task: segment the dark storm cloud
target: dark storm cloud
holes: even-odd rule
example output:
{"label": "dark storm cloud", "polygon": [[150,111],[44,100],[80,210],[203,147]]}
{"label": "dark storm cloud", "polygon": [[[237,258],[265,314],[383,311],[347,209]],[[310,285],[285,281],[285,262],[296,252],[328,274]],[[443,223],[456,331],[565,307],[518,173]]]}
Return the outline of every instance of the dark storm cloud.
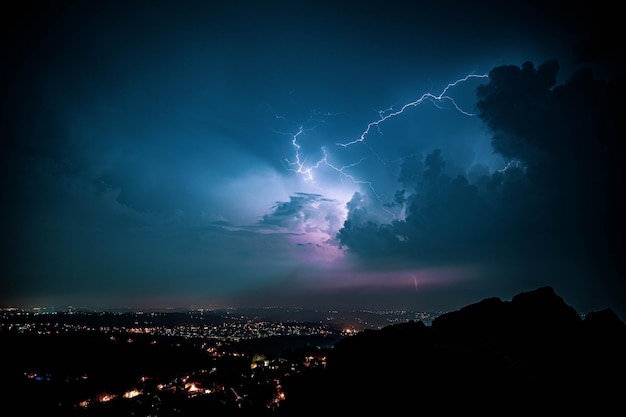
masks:
{"label": "dark storm cloud", "polygon": [[458,257],[476,249],[476,242],[489,234],[491,227],[487,227],[493,220],[487,201],[476,184],[470,184],[465,176],[458,175],[451,177],[443,169],[446,163],[444,157],[439,149],[435,149],[422,160],[412,158],[404,162],[402,173],[412,172],[410,176],[401,177],[403,188],[397,191],[395,204],[404,206],[406,214],[404,220],[397,220],[389,224],[379,225],[369,214],[371,207],[377,203],[369,199],[364,194],[356,194],[348,204],[349,215],[343,229],[339,233],[340,241],[352,252],[361,253],[365,259],[370,260],[380,256],[392,256],[398,252],[424,261],[437,262],[450,257]]}
{"label": "dark storm cloud", "polygon": [[584,68],[575,73],[562,85],[555,86],[558,67],[557,62],[548,62],[535,69],[531,63],[525,63],[521,68],[509,66],[495,68],[490,75],[490,83],[478,90],[480,116],[494,134],[492,142],[495,150],[513,162],[525,167],[531,191],[539,200],[543,227],[550,228],[558,233],[574,232],[586,240],[604,238],[610,239],[602,245],[604,249],[615,246],[607,243],[617,243],[612,232],[621,214],[620,208],[623,186],[621,157],[617,120],[618,87],[615,82],[595,79],[590,69]]}
{"label": "dark storm cloud", "polygon": [[[624,275],[624,265],[618,252],[625,250],[622,234],[624,202],[623,158],[620,148],[617,120],[618,96],[615,81],[594,79],[591,69],[582,68],[561,85],[557,85],[559,62],[549,61],[536,67],[529,61],[520,66],[510,65],[496,67],[489,73],[489,81],[477,89],[479,116],[491,132],[493,149],[509,163],[505,168],[491,173],[470,170],[464,175],[449,176],[446,172],[446,157],[438,148],[420,159],[407,159],[402,169],[395,203],[405,206],[406,218],[387,224],[379,224],[367,218],[367,200],[358,195],[350,202],[348,219],[338,235],[341,243],[367,261],[381,257],[404,256],[416,262],[483,262],[495,259],[516,258],[530,266],[527,273],[542,277],[555,273],[552,264],[566,264],[562,276],[579,267],[578,275],[551,277],[560,280],[580,280],[580,274],[595,275],[591,279],[608,284]],[[506,280],[509,273],[502,272],[501,279]]]}

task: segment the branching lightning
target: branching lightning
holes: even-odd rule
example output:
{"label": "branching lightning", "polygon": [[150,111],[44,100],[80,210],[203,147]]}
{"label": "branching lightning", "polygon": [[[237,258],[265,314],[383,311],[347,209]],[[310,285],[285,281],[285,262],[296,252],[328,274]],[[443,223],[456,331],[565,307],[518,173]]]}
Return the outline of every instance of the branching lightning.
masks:
{"label": "branching lightning", "polygon": [[[371,181],[362,180],[349,173],[348,170],[361,164],[369,157],[363,157],[356,161],[349,164],[339,165],[331,162],[331,158],[327,146],[320,147],[322,157],[313,162],[309,162],[303,154],[300,140],[308,131],[312,131],[322,122],[316,122],[314,126],[309,128],[300,125],[295,133],[289,133],[294,153],[293,159],[285,159],[287,169],[291,170],[303,176],[305,180],[315,183],[314,171],[324,166],[336,171],[339,175],[341,181],[347,180],[353,183],[369,187],[373,194],[382,204],[383,202]],[[378,111],[379,118],[369,123],[356,139],[345,142],[337,142],[333,145],[343,148],[348,148],[357,144],[366,145],[373,156],[384,162],[372,147],[367,144],[366,139],[370,132],[375,129],[380,133],[381,125],[388,120],[399,116],[409,109],[420,105],[425,102],[433,103],[438,108],[447,108],[451,107],[463,115],[471,117],[475,115],[460,107],[450,95],[450,89],[471,79],[482,78],[488,78],[488,74],[470,74],[447,85],[439,94],[427,93],[422,94],[418,99],[403,105],[397,110],[392,107]],[[336,116],[330,113],[323,114],[316,112],[315,116]],[[276,118],[284,119],[283,115],[275,115]],[[385,209],[390,214],[395,218],[394,214]]]}
{"label": "branching lightning", "polygon": [[347,147],[360,142],[364,142],[366,137],[370,132],[373,127],[379,128],[382,123],[389,119],[400,115],[409,108],[418,106],[425,101],[431,101],[435,106],[439,107],[440,103],[446,101],[451,103],[456,110],[465,115],[470,116],[474,116],[474,114],[468,112],[459,107],[452,97],[446,95],[451,88],[472,78],[488,78],[486,74],[480,75],[470,74],[447,85],[438,96],[431,93],[424,93],[421,97],[414,101],[403,105],[400,109],[395,111],[391,108],[379,112],[380,118],[377,120],[369,123],[366,128],[356,140],[344,143],[337,143],[338,146]]}

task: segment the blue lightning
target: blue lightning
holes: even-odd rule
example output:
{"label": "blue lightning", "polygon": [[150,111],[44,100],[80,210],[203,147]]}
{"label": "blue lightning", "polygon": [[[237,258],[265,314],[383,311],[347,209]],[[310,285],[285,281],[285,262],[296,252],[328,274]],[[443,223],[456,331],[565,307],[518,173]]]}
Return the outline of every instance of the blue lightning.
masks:
{"label": "blue lightning", "polygon": [[[458,105],[450,93],[451,89],[471,79],[488,78],[488,74],[470,74],[446,85],[438,95],[430,92],[425,93],[415,100],[403,105],[397,110],[392,107],[378,111],[378,119],[368,123],[366,127],[356,139],[345,142],[337,142],[333,145],[343,148],[347,148],[359,144],[367,146],[372,156],[378,159],[381,163],[385,163],[371,146],[367,143],[366,139],[372,130],[376,129],[381,135],[381,125],[390,119],[401,116],[404,112],[412,108],[417,107],[426,102],[432,103],[439,109],[453,108],[461,114],[469,117],[476,116]],[[348,172],[351,168],[356,167],[364,162],[369,157],[363,157],[356,161],[349,164],[339,165],[332,162],[327,146],[320,147],[322,157],[310,163],[303,154],[300,140],[306,133],[314,130],[322,121],[317,121],[313,127],[305,128],[304,124],[300,124],[294,133],[281,133],[291,137],[291,142],[294,152],[293,159],[285,158],[286,168],[303,176],[305,180],[315,184],[314,172],[324,166],[337,172],[341,181],[347,180],[355,184],[367,186],[382,205],[382,200],[371,181],[359,179]],[[324,113],[314,112],[314,116],[333,116],[338,115],[333,113]],[[395,214],[384,208],[383,209],[395,218]],[[285,117],[275,114],[275,118],[284,119]],[[316,119],[311,115],[309,122]]]}

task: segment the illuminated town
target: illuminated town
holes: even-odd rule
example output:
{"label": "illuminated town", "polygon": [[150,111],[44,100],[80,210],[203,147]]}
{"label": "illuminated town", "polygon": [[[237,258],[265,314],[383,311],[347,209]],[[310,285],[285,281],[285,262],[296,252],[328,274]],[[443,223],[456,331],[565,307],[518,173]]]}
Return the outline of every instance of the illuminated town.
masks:
{"label": "illuminated town", "polygon": [[[279,407],[285,398],[283,384],[285,379],[302,372],[326,366],[326,353],[336,341],[368,329],[379,329],[387,325],[410,321],[429,323],[441,313],[398,311],[307,312],[293,309],[227,310],[197,310],[185,312],[96,312],[71,309],[22,309],[13,308],[1,310],[0,334],[9,341],[20,340],[25,346],[15,356],[25,356],[14,365],[12,376],[21,380],[16,383],[32,392],[45,392],[47,385],[63,393],[58,410],[78,416],[107,415],[117,413],[135,415],[166,416],[190,403],[208,410],[246,410],[271,413]],[[141,359],[155,349],[167,349],[167,356],[189,358],[190,363],[177,369],[167,366],[165,370],[159,365],[173,362],[166,356],[156,356],[156,360],[133,379],[105,374],[116,372],[112,368],[96,371],[95,376],[88,373],[89,366],[70,366],[64,368],[53,359],[48,365],[25,352],[37,345],[51,351],[65,349],[51,341],[61,338],[68,346],[64,347],[89,361],[108,360],[110,349],[115,349],[114,363],[130,361],[126,368],[133,368],[134,355]],[[113,379],[116,384],[92,382],[98,378]],[[86,341],[93,337],[99,338],[92,349]],[[307,321],[286,319],[290,317],[306,317]],[[115,356],[129,355],[126,359]]]}

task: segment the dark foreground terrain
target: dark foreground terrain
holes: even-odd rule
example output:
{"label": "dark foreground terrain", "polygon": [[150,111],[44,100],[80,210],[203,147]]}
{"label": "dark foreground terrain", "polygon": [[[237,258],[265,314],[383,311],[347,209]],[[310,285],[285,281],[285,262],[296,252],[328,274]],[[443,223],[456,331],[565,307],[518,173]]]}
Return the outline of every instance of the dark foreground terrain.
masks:
{"label": "dark foreground terrain", "polygon": [[485,415],[623,415],[626,409],[626,326],[610,309],[587,314],[584,320],[547,286],[534,291],[519,294],[510,301],[490,298],[436,318],[430,327],[417,322],[389,326],[378,331],[366,331],[338,342],[329,354],[327,369],[314,377],[302,375],[290,386],[285,383],[285,391],[292,397],[282,409],[283,415],[295,415],[306,409],[313,413],[335,409],[350,416],[358,413],[388,415],[452,415],[476,412]]}
{"label": "dark foreground terrain", "polygon": [[[447,415],[477,413],[484,415],[623,415],[626,410],[626,325],[609,309],[587,313],[584,319],[548,286],[519,294],[508,301],[490,298],[438,317],[429,326],[420,321],[410,321],[341,338],[331,346],[322,347],[295,341],[280,354],[254,355],[254,344],[247,344],[244,352],[217,358],[198,348],[197,342],[155,343],[153,339],[136,338],[136,343],[110,343],[96,336],[62,339],[63,346],[52,336],[37,337],[3,333],[2,337],[4,390],[1,399],[2,415],[125,416],[270,416],[345,415]],[[109,402],[78,403],[81,398],[90,398],[93,392],[120,393],[118,398]],[[186,382],[192,378],[210,391],[208,395],[190,395]],[[126,399],[121,394],[128,387],[135,387],[141,395]],[[65,380],[46,381],[46,375],[66,375]],[[43,369],[50,371],[25,379],[26,373]],[[91,376],[89,385],[79,379],[82,374]]]}

